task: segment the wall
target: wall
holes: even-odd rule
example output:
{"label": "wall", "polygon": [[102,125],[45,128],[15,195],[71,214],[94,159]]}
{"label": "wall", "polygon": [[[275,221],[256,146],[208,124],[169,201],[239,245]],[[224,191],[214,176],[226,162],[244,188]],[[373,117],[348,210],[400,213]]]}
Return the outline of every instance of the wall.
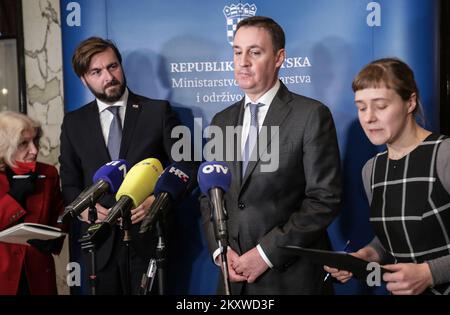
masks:
{"label": "wall", "polygon": [[[22,0],[24,31],[25,60],[27,91],[27,107],[28,115],[41,122],[44,133],[42,139],[40,153],[38,159],[39,161],[58,166],[60,127],[64,113],[63,96],[63,85],[60,12],[59,0]],[[65,284],[65,270],[68,260],[67,241],[61,253],[55,257],[57,272],[58,289],[60,294],[68,294],[69,290]]]}

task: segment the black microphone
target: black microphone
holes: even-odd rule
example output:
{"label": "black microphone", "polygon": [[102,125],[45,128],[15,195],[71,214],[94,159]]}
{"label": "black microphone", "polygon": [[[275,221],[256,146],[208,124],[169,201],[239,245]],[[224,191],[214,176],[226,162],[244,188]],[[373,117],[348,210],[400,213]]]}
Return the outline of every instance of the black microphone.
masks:
{"label": "black microphone", "polygon": [[78,217],[84,210],[90,206],[105,194],[108,193],[115,193],[117,192],[125,177],[129,168],[129,164],[124,160],[117,160],[109,162],[97,170],[93,177],[94,184],[82,191],[76,199],[69,205],[65,209],[64,213],[59,217],[57,222],[60,224],[66,224],[73,218]]}
{"label": "black microphone", "polygon": [[225,162],[214,162],[205,162],[200,165],[198,173],[198,182],[202,193],[208,196],[211,206],[212,216],[214,227],[215,237],[220,246],[228,246],[227,214],[224,205],[224,195],[229,189],[231,182],[231,174]]}
{"label": "black microphone", "polygon": [[168,209],[176,202],[184,196],[188,190],[192,188],[192,182],[194,178],[192,168],[186,166],[180,163],[173,163],[165,169],[158,179],[154,190],[154,194],[156,197],[150,208],[148,213],[141,224],[139,233],[144,233],[148,231],[156,221],[159,213]]}

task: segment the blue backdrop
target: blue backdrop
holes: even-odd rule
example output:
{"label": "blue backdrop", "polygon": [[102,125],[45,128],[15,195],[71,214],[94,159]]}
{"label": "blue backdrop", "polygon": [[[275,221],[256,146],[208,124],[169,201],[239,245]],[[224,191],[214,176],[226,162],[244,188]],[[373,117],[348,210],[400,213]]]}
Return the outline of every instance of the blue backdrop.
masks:
{"label": "blue backdrop", "polygon": [[[94,35],[108,38],[114,41],[122,52],[123,64],[130,89],[136,93],[153,98],[168,99],[183,122],[193,130],[206,127],[215,113],[243,97],[233,79],[231,50],[227,23],[245,15],[263,15],[273,17],[285,29],[287,58],[280,73],[281,80],[293,91],[320,100],[331,109],[337,128],[344,173],[344,205],[340,216],[328,229],[335,249],[342,249],[347,240],[351,240],[350,250],[356,250],[371,240],[372,233],[368,218],[368,209],[360,176],[362,165],[379,150],[369,143],[358,123],[351,88],[351,80],[363,66],[374,59],[391,56],[399,57],[408,63],[415,72],[421,93],[428,128],[438,132],[439,108],[439,0],[382,0],[378,1],[358,0],[347,1],[335,0],[255,0],[251,1],[165,0],[113,0],[77,1],[61,0],[65,100],[66,112],[84,105],[93,98],[71,70],[72,53],[80,41]],[[177,259],[172,263],[175,271],[169,285],[171,293],[186,294],[214,294],[219,271],[211,262],[199,224],[200,216],[194,196],[177,209]],[[368,293],[384,293],[383,288],[371,290],[356,280],[344,285],[336,285],[337,292],[345,294]]]}

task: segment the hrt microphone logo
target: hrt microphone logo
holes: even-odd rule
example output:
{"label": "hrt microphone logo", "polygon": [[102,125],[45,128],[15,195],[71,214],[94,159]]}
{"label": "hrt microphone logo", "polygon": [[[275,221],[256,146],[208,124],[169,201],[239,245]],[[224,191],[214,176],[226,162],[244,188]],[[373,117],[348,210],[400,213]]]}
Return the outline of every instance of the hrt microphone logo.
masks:
{"label": "hrt microphone logo", "polygon": [[185,183],[189,181],[189,176],[179,169],[176,168],[172,166],[169,170],[169,173],[171,173],[175,175],[185,182]]}
{"label": "hrt microphone logo", "polygon": [[227,174],[228,172],[228,167],[224,166],[226,165],[216,164],[209,164],[207,165],[206,165],[202,168],[202,172],[205,174],[209,174],[213,172]]}

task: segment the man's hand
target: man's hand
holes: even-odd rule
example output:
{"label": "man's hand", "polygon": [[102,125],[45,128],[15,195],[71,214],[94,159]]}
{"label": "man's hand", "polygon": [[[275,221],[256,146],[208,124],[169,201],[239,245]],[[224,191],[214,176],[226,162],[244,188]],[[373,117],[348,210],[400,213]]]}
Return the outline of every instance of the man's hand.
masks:
{"label": "man's hand", "polygon": [[231,264],[236,273],[246,278],[248,283],[252,283],[262,274],[270,267],[267,264],[260,255],[256,247],[254,248],[234,260]]}
{"label": "man's hand", "polygon": [[[95,223],[97,223],[101,222],[105,220],[108,214],[110,209],[104,207],[98,203],[96,203],[95,207],[97,211],[97,219]],[[90,223],[88,219],[89,213],[89,208],[88,208],[82,212],[80,216],[81,216],[83,222]]]}
{"label": "man's hand", "polygon": [[144,218],[148,213],[151,206],[155,199],[154,195],[151,195],[145,199],[139,206],[132,210],[131,211],[131,218],[132,224],[135,224],[143,220]]}
{"label": "man's hand", "polygon": [[416,295],[422,293],[424,290],[433,285],[433,281],[430,269],[427,263],[416,264],[412,263],[400,263],[396,264],[385,265],[382,267],[392,272],[383,274],[383,280],[387,282],[387,288],[393,295]]}
{"label": "man's hand", "polygon": [[[238,259],[239,259],[239,255],[232,249],[228,247],[227,254],[227,259],[229,278],[230,282],[238,282],[247,281],[247,277],[244,276],[239,274],[234,270],[232,266],[234,262]],[[219,254],[218,258],[220,261],[221,269],[222,267],[222,262]]]}

